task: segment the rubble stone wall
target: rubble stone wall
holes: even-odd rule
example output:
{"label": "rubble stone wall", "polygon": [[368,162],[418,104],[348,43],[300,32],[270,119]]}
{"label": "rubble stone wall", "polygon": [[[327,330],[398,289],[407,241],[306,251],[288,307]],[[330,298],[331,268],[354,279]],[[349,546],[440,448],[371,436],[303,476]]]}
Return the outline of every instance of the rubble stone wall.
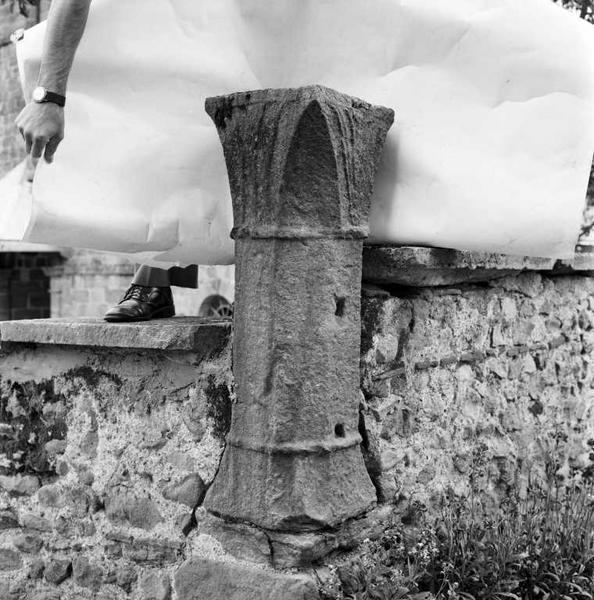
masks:
{"label": "rubble stone wall", "polygon": [[555,470],[559,478],[594,475],[594,370],[591,359],[594,348],[594,278],[580,275],[546,276],[536,273],[526,273],[476,285],[460,285],[448,288],[398,288],[389,293],[378,289],[363,297],[362,389],[365,397],[362,410],[367,461],[382,499],[404,505],[416,502],[435,508],[444,493],[466,495],[472,488],[496,500],[509,488],[524,489],[532,477],[543,477],[546,466]]}
{"label": "rubble stone wall", "polygon": [[[221,527],[200,505],[218,467],[233,404],[229,328],[224,336],[196,343],[192,350],[176,350],[162,341],[172,326],[165,323],[117,326],[96,321],[101,334],[92,347],[27,342],[25,323],[4,324],[0,363],[0,598],[14,600],[192,600],[199,578],[209,576],[214,584],[232,572],[267,586],[277,579],[269,564],[279,567],[316,565],[325,545],[346,550],[353,545],[349,531],[299,540],[238,524]],[[366,289],[363,296],[361,427],[366,463],[384,506],[356,526],[371,538],[394,511],[405,518],[407,509],[415,501],[433,510],[444,493],[467,494],[472,487],[495,500],[512,486],[525,486],[529,478],[541,474],[546,462],[554,465],[559,477],[592,473],[594,431],[591,353],[594,347],[594,279],[585,275],[550,276],[531,272],[479,284],[460,284],[453,287]],[[155,348],[138,349],[140,327]],[[65,322],[75,340],[79,325]],[[20,335],[5,336],[8,326]],[[294,579],[282,579],[282,585],[294,585]],[[114,335],[120,338],[119,348],[111,342]]]}
{"label": "rubble stone wall", "polygon": [[229,333],[192,352],[53,346],[3,345],[0,362],[0,598],[15,600],[66,600],[140,598],[147,600],[166,600],[171,597],[172,574],[192,552],[204,494],[215,474],[229,423],[231,398]]}

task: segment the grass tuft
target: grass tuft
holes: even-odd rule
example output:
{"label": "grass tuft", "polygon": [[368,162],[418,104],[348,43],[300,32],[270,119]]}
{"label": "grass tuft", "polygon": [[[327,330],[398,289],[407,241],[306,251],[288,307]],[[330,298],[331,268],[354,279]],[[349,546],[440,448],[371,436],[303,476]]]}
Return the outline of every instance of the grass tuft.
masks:
{"label": "grass tuft", "polygon": [[423,600],[431,598],[444,600],[594,600],[594,483],[590,477],[577,476],[569,484],[550,472],[546,482],[532,481],[523,495],[512,491],[495,511],[473,495],[467,498],[446,500],[438,518],[426,518],[417,507],[418,527],[405,529],[401,522],[392,522],[379,541],[365,541],[356,557],[333,569],[334,577],[321,588],[322,600]]}

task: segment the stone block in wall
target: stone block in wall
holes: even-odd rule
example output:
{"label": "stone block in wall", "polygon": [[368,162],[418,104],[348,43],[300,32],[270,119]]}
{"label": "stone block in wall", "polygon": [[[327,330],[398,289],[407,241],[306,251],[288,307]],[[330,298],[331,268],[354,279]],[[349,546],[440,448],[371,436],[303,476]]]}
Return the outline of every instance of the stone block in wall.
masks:
{"label": "stone block in wall", "polygon": [[206,598],[213,600],[281,600],[319,600],[319,596],[312,578],[308,576],[275,572],[250,565],[197,557],[189,560],[177,571],[175,578],[175,588],[178,600],[199,600]]}

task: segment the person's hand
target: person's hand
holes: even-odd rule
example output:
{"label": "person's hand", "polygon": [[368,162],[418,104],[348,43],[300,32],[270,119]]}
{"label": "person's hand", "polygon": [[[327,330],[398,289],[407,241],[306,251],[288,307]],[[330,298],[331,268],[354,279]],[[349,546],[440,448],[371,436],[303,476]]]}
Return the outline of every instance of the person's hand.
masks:
{"label": "person's hand", "polygon": [[46,162],[51,163],[57,148],[64,136],[64,109],[56,104],[51,102],[38,103],[30,101],[17,117],[15,122],[25,141],[27,152],[35,162],[43,155]]}

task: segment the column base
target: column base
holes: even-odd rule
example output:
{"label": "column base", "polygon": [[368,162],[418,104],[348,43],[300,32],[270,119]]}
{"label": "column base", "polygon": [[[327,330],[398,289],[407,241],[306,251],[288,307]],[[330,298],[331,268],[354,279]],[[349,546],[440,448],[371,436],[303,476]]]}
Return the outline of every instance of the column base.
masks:
{"label": "column base", "polygon": [[178,600],[318,600],[319,596],[313,579],[309,576],[275,572],[258,566],[208,558],[195,557],[183,564],[175,575],[175,588]]}
{"label": "column base", "polygon": [[252,450],[227,446],[216,478],[206,497],[205,507],[216,515],[255,524],[266,529],[296,532],[317,530],[335,526],[370,509],[376,502],[375,491],[365,467],[360,449],[357,445],[327,453],[298,455],[268,454]]}

